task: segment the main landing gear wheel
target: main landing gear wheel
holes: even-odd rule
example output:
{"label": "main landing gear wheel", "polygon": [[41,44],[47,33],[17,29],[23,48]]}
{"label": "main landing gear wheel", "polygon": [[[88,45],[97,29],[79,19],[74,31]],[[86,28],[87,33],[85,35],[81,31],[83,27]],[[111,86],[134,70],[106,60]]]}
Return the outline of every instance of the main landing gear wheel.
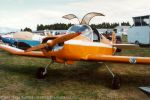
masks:
{"label": "main landing gear wheel", "polygon": [[37,78],[40,79],[44,79],[47,74],[47,68],[51,66],[52,63],[53,65],[54,61],[52,61],[44,68],[42,67],[38,68],[36,75]]}
{"label": "main landing gear wheel", "polygon": [[38,79],[44,79],[47,74],[46,72],[45,74],[45,68],[41,67],[39,68],[38,68],[36,76]]}
{"label": "main landing gear wheel", "polygon": [[120,79],[119,75],[115,75],[112,80],[112,89],[119,89],[121,86],[121,77]]}
{"label": "main landing gear wheel", "polygon": [[109,72],[112,76],[113,80],[112,78],[112,84],[111,85],[112,89],[119,89],[121,86],[121,77],[120,79],[119,75],[113,73],[109,67],[110,66],[107,66],[104,62],[105,66]]}

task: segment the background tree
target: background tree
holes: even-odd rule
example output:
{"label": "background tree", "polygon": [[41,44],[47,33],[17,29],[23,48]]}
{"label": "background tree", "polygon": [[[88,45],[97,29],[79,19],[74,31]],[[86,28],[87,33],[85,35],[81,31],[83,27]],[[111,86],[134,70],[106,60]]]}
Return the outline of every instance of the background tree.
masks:
{"label": "background tree", "polygon": [[33,31],[29,28],[27,27],[22,31],[26,31],[31,32]]}
{"label": "background tree", "polygon": [[131,26],[129,22],[123,22],[122,21],[121,26]]}
{"label": "background tree", "polygon": [[72,24],[71,23],[67,24],[61,23],[54,23],[56,24],[46,25],[41,24],[39,25],[38,23],[37,27],[37,31],[42,30],[47,30],[45,29],[54,30],[67,30]]}

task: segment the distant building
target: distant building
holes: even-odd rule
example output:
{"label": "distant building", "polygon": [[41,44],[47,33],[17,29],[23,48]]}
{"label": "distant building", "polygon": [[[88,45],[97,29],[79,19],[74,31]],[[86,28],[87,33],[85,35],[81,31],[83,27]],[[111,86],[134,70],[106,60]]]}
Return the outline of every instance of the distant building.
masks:
{"label": "distant building", "polygon": [[39,30],[41,31],[32,31],[32,33],[33,33],[44,36],[45,34],[44,35],[44,30]]}
{"label": "distant building", "polygon": [[132,27],[130,29],[129,27],[128,34],[128,43],[133,43],[141,45],[149,45],[150,47],[150,15],[146,15],[144,16],[139,16],[133,17],[133,21],[134,23]]}
{"label": "distant building", "polygon": [[59,35],[64,34],[68,31],[66,30],[50,30],[50,33],[53,35]]}
{"label": "distant building", "polygon": [[112,32],[114,30],[112,29],[97,29],[99,33],[104,34],[108,34]]}
{"label": "distant building", "polygon": [[127,35],[127,32],[130,27],[131,26],[118,26],[114,29],[116,33],[116,37],[117,36]]}
{"label": "distant building", "polygon": [[57,35],[64,34],[68,31],[66,30],[41,30],[39,31],[34,31],[31,33],[35,33],[41,35],[47,35],[45,34],[49,33],[53,35]]}

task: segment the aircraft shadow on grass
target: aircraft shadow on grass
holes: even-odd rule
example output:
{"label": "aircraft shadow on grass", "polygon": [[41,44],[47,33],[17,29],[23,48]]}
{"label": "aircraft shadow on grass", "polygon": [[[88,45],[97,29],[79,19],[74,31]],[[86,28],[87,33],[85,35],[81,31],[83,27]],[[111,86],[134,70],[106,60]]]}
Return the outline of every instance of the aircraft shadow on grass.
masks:
{"label": "aircraft shadow on grass", "polygon": [[[36,74],[37,66],[28,66],[22,65],[24,66],[17,65],[14,67],[10,65],[1,65],[0,70],[4,71],[8,73],[9,72],[12,74],[19,76],[20,75],[25,75],[25,76],[29,77],[28,79],[27,77],[27,81],[30,80],[29,78],[32,78],[32,80],[38,81],[39,80],[44,82],[45,81],[50,85],[54,85],[63,81],[76,81],[80,83],[96,85],[100,85],[99,84],[107,88],[111,88],[110,84],[112,76],[111,78],[111,74],[106,71],[97,70],[101,67],[105,67],[101,65],[103,64],[92,63],[88,63],[87,65],[82,64],[78,64],[73,67],[67,66],[55,69],[54,67],[48,69],[48,73],[49,72],[46,77],[46,79],[36,79],[35,74]],[[142,86],[150,84],[149,75],[142,75],[134,74],[130,75],[126,74],[124,75],[120,75],[121,77],[122,85],[123,83],[124,87],[130,86],[133,87],[137,87],[142,85]],[[61,64],[60,66],[62,66]],[[23,76],[20,76],[21,77]]]}

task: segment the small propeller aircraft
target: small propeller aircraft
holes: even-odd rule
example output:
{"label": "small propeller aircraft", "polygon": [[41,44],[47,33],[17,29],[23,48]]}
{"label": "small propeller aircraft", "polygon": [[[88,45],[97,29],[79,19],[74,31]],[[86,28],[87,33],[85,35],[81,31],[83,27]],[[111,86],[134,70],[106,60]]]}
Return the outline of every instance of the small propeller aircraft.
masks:
{"label": "small propeller aircraft", "polygon": [[[68,30],[66,34],[58,37],[57,36],[53,37],[51,36],[44,38],[42,43],[40,45],[29,48],[26,50],[20,50],[20,49],[1,44],[0,49],[2,49],[6,51],[16,55],[27,56],[36,57],[47,58],[51,59],[51,62],[44,68],[39,68],[38,73],[38,78],[44,78],[47,73],[47,68],[53,64],[53,62],[69,64],[73,64],[75,60],[76,61],[80,61],[99,62],[104,62],[105,65],[108,70],[112,76],[112,89],[116,89],[120,88],[120,77],[119,77],[113,73],[110,69],[105,63],[106,62],[130,63],[137,64],[141,63],[142,64],[150,64],[150,57],[143,57],[123,56],[116,56],[115,53],[121,50],[118,49],[131,49],[139,47],[133,44],[115,44],[115,34],[112,34],[112,41],[106,39],[103,35],[98,33],[98,32],[95,28],[91,28],[89,25],[90,20],[94,17],[97,16],[104,16],[103,14],[95,12],[91,12],[91,13],[86,14],[83,18],[81,22],[79,20],[79,24],[75,25],[72,25]],[[63,18],[70,19],[77,18],[74,14],[71,14],[63,16]],[[42,51],[37,51],[37,50],[41,50]]]}

